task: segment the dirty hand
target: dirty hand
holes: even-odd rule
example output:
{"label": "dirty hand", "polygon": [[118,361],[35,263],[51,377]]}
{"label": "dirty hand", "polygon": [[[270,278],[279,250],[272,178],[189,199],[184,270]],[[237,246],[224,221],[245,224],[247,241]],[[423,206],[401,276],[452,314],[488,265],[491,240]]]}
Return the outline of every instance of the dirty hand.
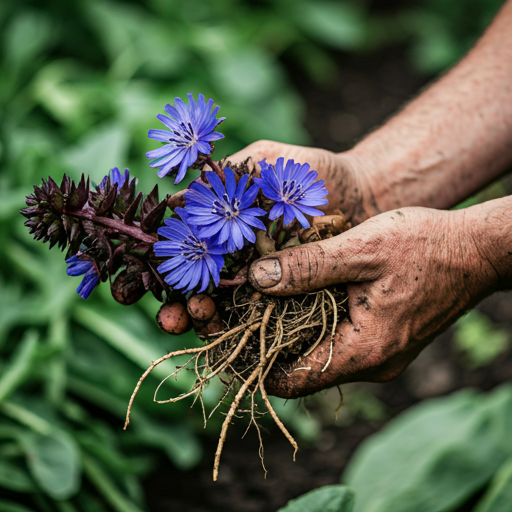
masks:
{"label": "dirty hand", "polygon": [[273,165],[279,157],[283,157],[285,161],[292,159],[300,163],[308,163],[312,169],[316,170],[320,179],[324,180],[326,188],[329,192],[329,204],[321,208],[327,213],[332,213],[340,209],[348,220],[355,225],[378,213],[372,193],[370,176],[359,161],[350,152],[336,153],[322,149],[293,145],[266,140],[261,140],[251,144],[242,150],[230,156],[227,161],[234,163],[240,163],[250,157],[255,163],[265,159]]}
{"label": "dirty hand", "polygon": [[494,245],[498,237],[490,235],[487,219],[481,220],[480,205],[466,210],[444,211],[415,207],[391,211],[374,217],[351,230],[329,239],[284,250],[258,260],[251,267],[248,278],[256,288],[265,293],[275,295],[292,295],[311,291],[339,283],[348,283],[348,319],[338,324],[332,347],[332,359],[323,372],[331,350],[330,335],[309,355],[288,368],[277,369],[267,377],[265,384],[269,393],[285,398],[304,396],[334,385],[356,381],[384,382],[398,376],[422,349],[466,311],[504,282],[498,273],[506,251]]}
{"label": "dirty hand", "polygon": [[[227,160],[232,163],[241,163],[250,157],[256,163],[264,159],[273,164],[280,156],[286,160],[293,159],[297,162],[310,164],[311,168],[317,171],[320,179],[324,180],[329,193],[329,203],[324,208],[326,214],[341,210],[349,222],[355,225],[378,213],[370,186],[369,174],[365,172],[359,162],[348,152],[339,154],[326,150],[286,144],[267,140],[262,140],[251,144],[244,149],[230,156]],[[192,326],[198,334],[206,335],[219,330],[220,322],[212,301],[203,295],[198,299],[193,299],[193,303],[186,305],[175,303],[165,308],[157,318],[161,328],[171,334],[180,334]],[[184,192],[172,195],[170,207],[182,206]]]}

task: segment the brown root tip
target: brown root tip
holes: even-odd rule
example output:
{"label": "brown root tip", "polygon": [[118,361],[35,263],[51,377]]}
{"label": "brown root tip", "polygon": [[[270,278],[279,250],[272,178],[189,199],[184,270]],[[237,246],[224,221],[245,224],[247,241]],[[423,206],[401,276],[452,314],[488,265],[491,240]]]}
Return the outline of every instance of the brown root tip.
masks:
{"label": "brown root tip", "polygon": [[211,319],[214,315],[216,311],[216,307],[214,302],[212,298],[205,294],[198,294],[190,299],[187,306],[188,312],[193,319],[198,321],[205,322]]}
{"label": "brown root tip", "polygon": [[156,318],[160,329],[168,334],[177,335],[187,332],[191,327],[191,320],[184,305],[180,303],[171,303],[167,304],[164,304],[157,313]]}

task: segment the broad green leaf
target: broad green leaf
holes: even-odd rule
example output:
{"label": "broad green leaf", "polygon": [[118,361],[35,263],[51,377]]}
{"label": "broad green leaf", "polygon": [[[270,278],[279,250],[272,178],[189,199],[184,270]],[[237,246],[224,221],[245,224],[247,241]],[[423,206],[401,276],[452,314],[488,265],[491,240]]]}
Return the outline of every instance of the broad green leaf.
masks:
{"label": "broad green leaf", "polygon": [[0,403],[8,397],[24,380],[33,362],[33,358],[37,348],[38,333],[34,331],[27,331],[24,338],[19,345],[13,355],[9,363],[2,370],[0,378]]}
{"label": "broad green leaf", "polygon": [[412,408],[391,421],[378,433],[370,437],[359,447],[344,474],[343,482],[353,489],[358,497],[354,512],[437,512],[451,510],[470,496],[483,485],[512,453],[512,386],[504,385],[491,393],[481,394],[467,390],[446,397],[428,401]]}
{"label": "broad green leaf", "polygon": [[510,512],[512,509],[512,458],[509,458],[503,465],[495,475],[488,489],[477,505],[473,512]]}
{"label": "broad green leaf", "polygon": [[81,468],[79,452],[75,442],[71,436],[65,432],[54,429],[50,435],[43,435],[35,432],[30,434],[24,435],[20,439],[25,448],[29,468],[34,478],[41,488],[54,499],[65,500],[76,494],[80,486],[80,478]]}
{"label": "broad green leaf", "polygon": [[0,486],[17,492],[35,492],[35,487],[33,481],[29,476],[25,468],[18,464],[13,460],[7,459],[5,456],[0,459]]}
{"label": "broad green leaf", "polygon": [[304,495],[289,502],[285,507],[281,508],[278,512],[352,512],[354,504],[354,491],[343,485],[330,485],[311,491]]}

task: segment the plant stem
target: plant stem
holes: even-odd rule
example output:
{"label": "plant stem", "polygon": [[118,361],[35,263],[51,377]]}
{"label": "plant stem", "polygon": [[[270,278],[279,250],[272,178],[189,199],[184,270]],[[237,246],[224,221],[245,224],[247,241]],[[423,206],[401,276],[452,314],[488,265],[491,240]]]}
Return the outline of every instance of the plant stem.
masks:
{"label": "plant stem", "polygon": [[152,244],[158,241],[158,237],[144,232],[138,227],[136,225],[130,226],[125,225],[122,221],[103,217],[96,216],[92,211],[85,211],[74,211],[70,212],[66,211],[63,214],[89,220],[94,223],[110,228],[128,235],[134,238],[147,243]]}
{"label": "plant stem", "polygon": [[210,155],[208,155],[206,159],[206,162],[219,177],[225,185],[225,176],[224,172],[220,167],[217,162],[213,161]]}

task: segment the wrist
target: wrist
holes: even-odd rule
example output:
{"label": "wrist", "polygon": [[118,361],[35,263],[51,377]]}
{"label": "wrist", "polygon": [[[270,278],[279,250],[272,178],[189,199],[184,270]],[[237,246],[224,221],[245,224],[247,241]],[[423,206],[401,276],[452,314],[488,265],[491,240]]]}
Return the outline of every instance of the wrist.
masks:
{"label": "wrist", "polygon": [[373,175],[375,171],[371,172],[371,168],[366,160],[361,158],[353,149],[336,155],[340,169],[346,171],[339,174],[345,177],[340,185],[341,195],[341,210],[354,225],[356,225],[384,211],[379,206],[380,202],[374,191],[374,184],[377,179]]}
{"label": "wrist", "polygon": [[462,210],[455,211],[464,218],[464,223],[467,228],[468,243],[476,248],[476,255],[474,259],[480,259],[474,266],[481,272],[485,285],[485,291],[487,295],[496,291],[512,289],[512,195],[502,198],[490,201]]}

